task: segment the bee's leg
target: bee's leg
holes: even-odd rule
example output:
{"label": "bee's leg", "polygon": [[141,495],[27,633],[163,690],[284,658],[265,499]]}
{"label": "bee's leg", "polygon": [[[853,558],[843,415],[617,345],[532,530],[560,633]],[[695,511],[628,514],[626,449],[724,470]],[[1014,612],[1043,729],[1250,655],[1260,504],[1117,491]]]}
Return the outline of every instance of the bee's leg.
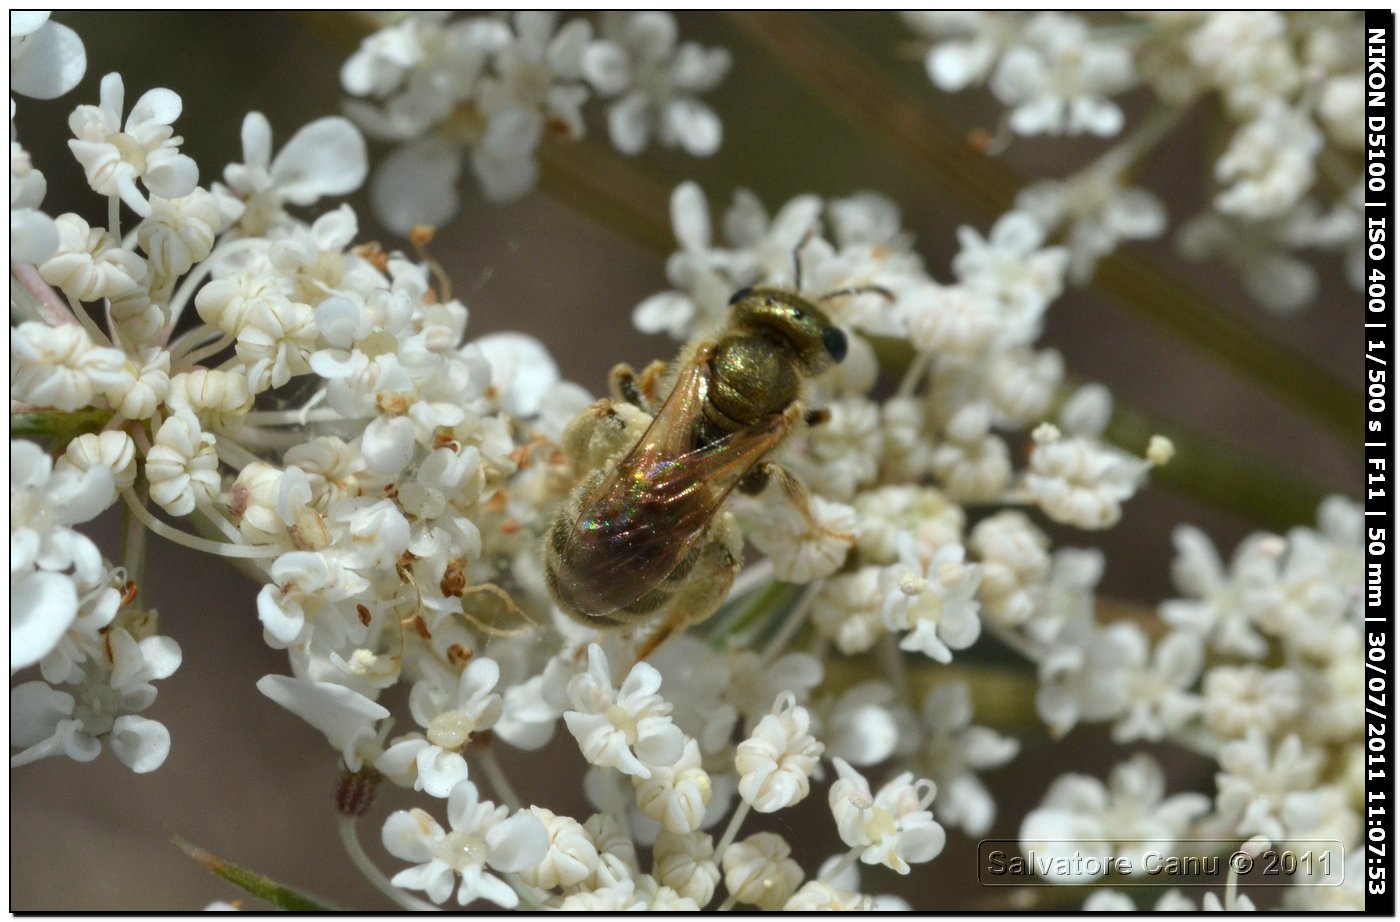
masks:
{"label": "bee's leg", "polygon": [[763,462],[758,465],[739,483],[738,488],[751,496],[763,491],[770,482],[776,482],[787,502],[803,516],[810,527],[815,531],[830,532],[816,518],[812,511],[812,497],[805,483],[790,471],[780,465],[770,462]]}
{"label": "bee's leg", "polygon": [[629,403],[649,413],[654,414],[662,401],[658,397],[658,384],[670,368],[666,362],[658,360],[652,362],[639,374],[629,365],[623,362],[613,367],[609,375],[609,388],[613,401],[619,403]]}
{"label": "bee's leg", "polygon": [[647,657],[673,634],[691,624],[700,622],[711,616],[725,600],[742,563],[742,537],[730,513],[724,512],[712,523],[711,530],[688,572],[684,583],[676,592],[668,606],[669,614],[640,647],[637,658],[640,662]]}
{"label": "bee's leg", "polygon": [[634,370],[629,364],[619,363],[612,368],[609,375],[609,393],[615,403],[627,402],[639,407],[645,409],[642,395],[637,383],[637,376]]}

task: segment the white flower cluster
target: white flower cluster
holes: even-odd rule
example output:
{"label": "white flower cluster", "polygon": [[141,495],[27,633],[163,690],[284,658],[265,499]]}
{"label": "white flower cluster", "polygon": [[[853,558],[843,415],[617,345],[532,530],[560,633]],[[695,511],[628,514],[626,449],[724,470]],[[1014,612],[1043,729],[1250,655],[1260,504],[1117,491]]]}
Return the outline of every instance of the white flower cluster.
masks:
{"label": "white flower cluster", "polygon": [[[1340,841],[1348,853],[1362,846],[1363,676],[1358,666],[1362,648],[1363,515],[1355,504],[1334,496],[1320,507],[1318,529],[1295,528],[1285,536],[1260,534],[1247,538],[1226,568],[1206,537],[1188,525],[1177,529],[1174,578],[1185,597],[1164,603],[1159,611],[1164,630],[1153,636],[1139,623],[1122,620],[1104,626],[1088,616],[1068,625],[1041,653],[1042,690],[1037,705],[1054,732],[1063,732],[1079,721],[1112,721],[1115,740],[1176,741],[1212,758],[1218,765],[1216,798],[1184,794],[1163,799],[1161,770],[1144,755],[1116,768],[1107,790],[1094,779],[1068,775],[1058,780],[1022,826],[1022,843],[1046,853],[1084,839],[1169,842],[1191,835],[1261,836],[1277,844],[1321,837]],[[1292,908],[1321,908],[1318,888],[1300,884],[1287,897]],[[1347,880],[1345,900],[1361,908],[1362,882]]]}
{"label": "white flower cluster", "polygon": [[607,122],[613,145],[624,154],[639,154],[654,136],[663,146],[678,147],[695,156],[711,156],[721,144],[721,122],[697,96],[716,87],[731,65],[728,51],[678,42],[675,18],[666,12],[603,13],[596,32],[588,19],[574,18],[561,24],[557,13],[525,11],[506,18],[487,16],[451,19],[444,13],[402,14],[365,39],[359,50],[346,61],[340,77],[346,91],[357,98],[347,104],[347,112],[372,137],[402,144],[377,172],[371,188],[377,216],[390,228],[405,233],[415,225],[440,226],[458,211],[457,184],[465,158],[487,197],[500,202],[521,197],[537,183],[539,167],[534,153],[544,139],[577,140],[585,134],[585,106],[593,95],[608,101]]}
{"label": "white flower cluster", "polygon": [[1099,259],[1115,250],[1120,240],[1159,237],[1167,227],[1166,209],[1148,190],[1125,186],[1128,175],[1162,142],[1168,127],[1209,95],[1220,99],[1221,134],[1229,136],[1212,167],[1211,207],[1181,223],[1177,245],[1191,259],[1218,258],[1230,264],[1258,303],[1284,313],[1313,303],[1318,283],[1305,251],[1340,252],[1351,284],[1361,289],[1362,115],[1364,104],[1360,16],[1351,12],[1228,11],[1138,13],[1112,21],[1065,13],[925,12],[903,14],[907,25],[932,40],[924,62],[933,84],[950,93],[984,82],[1009,111],[1005,126],[1017,135],[1085,132],[1106,137],[1118,135],[1125,127],[1124,115],[1110,97],[1143,82],[1154,92],[1158,107],[1118,145],[1066,180],[1044,180],[1025,190],[1017,205],[1033,214],[1048,233],[1061,232],[1073,253],[1072,278],[1085,282]]}
{"label": "white flower cluster", "polygon": [[[988,634],[1036,671],[1035,708],[1056,737],[1083,721],[1112,722],[1115,740],[1181,743],[1217,761],[1219,793],[1167,795],[1162,770],[1145,755],[1117,767],[1106,785],[1084,774],[1061,777],[1021,828],[1026,843],[1089,838],[1173,842],[1210,825],[1224,836],[1358,840],[1360,512],[1340,499],[1323,506],[1320,529],[1251,537],[1227,568],[1194,529],[1177,532],[1179,599],[1161,606],[1161,632],[1132,619],[1102,623],[1094,606],[1102,556],[1053,544],[1032,515],[1084,529],[1107,529],[1172,446],[1156,438],[1138,458],[1101,439],[1113,407],[1105,389],[1086,385],[1063,401],[1064,360],[1036,344],[1048,306],[1121,237],[1156,232],[1143,198],[1116,185],[1126,162],[1096,172],[1087,201],[1118,223],[1106,231],[1064,189],[1039,189],[985,233],[963,227],[947,279],[927,272],[892,203],[874,194],[795,198],[771,216],[753,193],[737,192],[716,233],[704,194],[687,182],[670,199],[679,250],[666,264],[672,289],[637,305],[636,326],[687,340],[721,328],[733,292],[756,284],[799,290],[849,334],[848,356],[802,395],[818,424],[798,426],[777,459],[795,477],[726,507],[757,553],[708,638],[682,632],[651,652],[646,630],[599,632],[565,617],[552,600],[542,552],[554,518],[590,462],[564,434],[598,406],[560,375],[543,344],[516,332],[467,339],[468,312],[435,265],[361,241],[354,209],[324,205],[312,221],[299,210],[359,188],[369,174],[365,141],[347,118],[314,120],[275,152],[266,117],[244,117],[241,158],[206,185],[175,131],[181,98],[153,88],[126,110],[122,77],[108,74],[97,104],[74,109],[70,148],[108,220],[43,213],[45,182],[12,132],[11,672],[40,671],[11,689],[12,766],[57,754],[89,761],[106,745],[135,772],[159,768],[172,743],[163,725],[142,715],[181,658],[140,589],[146,532],[237,562],[260,583],[255,612],[266,644],[287,654],[289,674],[263,676],[256,688],[322,733],[357,785],[393,784],[422,798],[384,820],[380,841],[402,867],[371,878],[404,908],[456,902],[558,910],[899,909],[902,902],[861,892],[860,863],[906,875],[944,850],[947,826],[985,835],[998,807],[979,775],[1013,759],[1020,744],[973,719],[985,691],[942,671]],[[697,98],[724,75],[729,55],[679,41],[669,14],[616,13],[591,21],[524,12],[511,18],[412,14],[375,33],[343,68],[354,116],[374,135],[400,142],[373,191],[394,227],[447,218],[464,155],[492,197],[517,195],[534,182],[536,145],[546,131],[577,138],[590,94],[606,100],[614,145],[635,154],[652,138],[703,155],[719,145],[719,121]],[[1123,116],[1108,98],[1136,81],[1132,57],[1070,14],[929,14],[918,21],[956,36],[929,65],[940,86],[990,78],[1017,131],[1117,132]],[[500,751],[542,751],[563,725],[588,767],[575,778],[594,812],[580,818],[520,798]],[[40,17],[12,15],[12,81],[42,97],[70,90],[85,65],[75,34]],[[746,820],[823,802],[834,834],[823,853]],[[130,517],[121,567],[75,529],[120,502]],[[876,340],[907,347],[910,359],[892,396],[876,399]],[[744,621],[749,599],[783,597],[774,580],[799,584],[772,625]],[[849,681],[843,658],[867,654],[881,669]],[[1067,247],[1049,244],[1049,226],[1083,219]],[[1228,14],[1192,14],[1176,27],[1190,33]],[[618,406],[623,436],[646,414]]]}

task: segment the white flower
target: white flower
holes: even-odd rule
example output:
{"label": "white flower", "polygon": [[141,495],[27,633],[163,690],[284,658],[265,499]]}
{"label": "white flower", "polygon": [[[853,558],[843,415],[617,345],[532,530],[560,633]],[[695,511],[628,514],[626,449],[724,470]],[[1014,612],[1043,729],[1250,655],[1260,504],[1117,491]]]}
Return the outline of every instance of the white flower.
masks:
{"label": "white flower", "polygon": [[548,890],[579,884],[589,879],[598,869],[599,857],[598,850],[586,829],[573,817],[557,815],[545,808],[533,805],[527,808],[543,825],[549,837],[546,853],[541,861],[520,871],[520,879],[528,885]]}
{"label": "white flower", "polygon": [[137,227],[137,238],[142,250],[148,254],[151,267],[157,276],[166,279],[182,275],[194,265],[210,255],[217,235],[224,227],[224,219],[217,198],[211,193],[197,187],[189,195],[173,200],[153,195],[150,200],[151,212]]}
{"label": "white flower", "polygon": [[1322,135],[1306,115],[1277,103],[1265,108],[1258,117],[1240,128],[1215,167],[1215,178],[1228,186],[1215,197],[1215,207],[1224,213],[1254,220],[1276,218],[1298,203],[1311,187],[1314,179],[1313,160],[1324,144]]}
{"label": "white flower", "polygon": [[1123,742],[1139,739],[1158,741],[1180,730],[1201,712],[1201,697],[1190,691],[1200,674],[1205,655],[1201,638],[1182,632],[1172,632],[1159,640],[1152,651],[1150,663],[1146,634],[1138,631],[1130,635],[1125,632],[1124,638],[1132,638],[1128,664],[1126,712],[1113,727],[1114,741]]}
{"label": "white flower", "polygon": [[1167,601],[1160,606],[1161,618],[1174,627],[1189,631],[1205,638],[1212,649],[1253,659],[1263,656],[1268,644],[1252,624],[1250,607],[1241,603],[1243,599],[1262,597],[1276,578],[1275,554],[1268,551],[1269,543],[1258,536],[1246,540],[1240,547],[1228,573],[1208,537],[1196,528],[1184,525],[1174,530],[1173,541],[1178,553],[1172,565],[1173,582],[1188,598]]}
{"label": "white flower", "polygon": [[1193,72],[1221,90],[1230,108],[1238,114],[1249,114],[1272,101],[1290,96],[1305,76],[1292,51],[1293,40],[1284,14],[1277,11],[1230,11],[1209,14],[1182,42]]}
{"label": "white flower", "polygon": [[364,639],[365,627],[354,613],[342,613],[336,603],[364,589],[366,582],[344,566],[340,555],[293,550],[278,557],[269,571],[270,582],[259,592],[257,603],[260,623],[264,626],[265,639],[273,648],[285,649],[308,639],[308,617],[315,617],[317,626],[324,628],[328,636],[357,643]]}
{"label": "white flower", "polygon": [[[640,881],[629,878],[588,890],[582,890],[568,895],[551,907],[559,911],[572,913],[591,912],[634,912],[647,911],[650,907],[648,895],[641,890]],[[698,907],[693,905],[688,908],[692,911],[698,911]]]}
{"label": "white flower", "polygon": [[762,832],[733,843],[725,852],[722,859],[726,889],[737,902],[756,906],[765,911],[782,910],[804,878],[800,867],[791,857],[791,848],[782,836],[769,832]]}
{"label": "white flower", "polygon": [[812,495],[804,508],[799,508],[779,490],[769,489],[764,494],[773,499],[764,501],[764,510],[770,514],[746,534],[752,544],[772,560],[776,577],[786,582],[805,583],[830,574],[840,567],[856,540],[856,519],[853,507]]}
{"label": "white flower", "polygon": [[1233,667],[1222,664],[1207,670],[1203,684],[1204,705],[1203,715],[1206,725],[1225,739],[1244,736],[1253,727],[1269,735],[1295,726],[1305,707],[1305,693],[1303,679],[1298,671],[1287,669],[1265,670],[1251,664]]}
{"label": "white flower", "polygon": [[480,337],[470,344],[490,366],[489,392],[495,395],[503,411],[517,418],[524,419],[536,416],[539,412],[545,395],[559,380],[559,368],[545,346],[533,337],[522,333],[504,332]]}
{"label": "white flower", "polygon": [[819,701],[814,708],[821,721],[820,735],[826,745],[825,754],[829,757],[839,757],[853,765],[863,767],[881,763],[901,749],[901,739],[907,749],[917,731],[912,715],[899,701],[899,695],[889,683],[881,680],[871,680],[853,684],[833,700]]}
{"label": "white flower", "polygon": [[714,842],[710,835],[702,832],[678,833],[663,831],[658,835],[654,845],[652,873],[659,883],[675,890],[680,896],[691,899],[700,907],[707,905],[713,897],[715,887],[720,877],[720,870],[714,859]]}
{"label": "white flower", "polygon": [[153,416],[159,405],[165,401],[170,389],[169,369],[170,365],[170,354],[168,350],[151,347],[140,350],[139,355],[127,357],[116,380],[105,388],[105,396],[117,412],[130,419],[147,419]]}
{"label": "white flower", "polygon": [[1000,54],[1015,35],[1022,22],[1021,14],[999,12],[952,11],[901,11],[900,16],[910,27],[935,39],[950,38],[933,44],[924,59],[925,68],[931,81],[940,89],[950,92],[958,91],[986,79]]}
{"label": "white flower", "polygon": [[86,54],[82,41],[74,31],[65,25],[51,21],[47,11],[11,11],[10,16],[10,87],[12,92],[38,99],[52,99],[65,94],[79,83],[86,70]]}
{"label": "white flower", "polygon": [[975,773],[1007,764],[1018,753],[1019,741],[1003,736],[990,728],[971,725],[973,710],[969,688],[964,682],[949,682],[932,687],[925,697],[922,710],[923,740],[919,755],[924,766],[942,794],[935,802],[934,813],[941,822],[960,826],[971,836],[984,836],[995,818],[995,802]]}
{"label": "white flower", "polygon": [[909,874],[910,864],[930,861],[942,851],[946,838],[943,828],[935,822],[927,808],[934,798],[936,787],[932,781],[924,779],[915,782],[911,773],[903,773],[889,782],[873,795],[865,778],[842,759],[836,757],[834,764],[839,777],[829,790],[829,801],[841,840],[850,846],[863,848],[859,858],[866,864],[882,864],[901,874]]}
{"label": "white flower", "polygon": [[979,590],[982,615],[995,623],[1008,627],[1023,624],[1031,618],[1035,605],[1033,589],[1046,578],[1050,570],[1049,539],[1021,512],[1003,511],[983,520],[973,528],[968,545],[979,558],[982,574]]}
{"label": "white flower", "polygon": [[41,277],[76,300],[89,301],[105,298],[118,298],[143,292],[149,270],[146,262],[133,252],[122,247],[106,229],[91,227],[76,214],[64,214],[54,220],[60,236],[57,251],[39,267]]}
{"label": "white flower", "polygon": [[133,771],[141,773],[153,771],[165,762],[170,746],[169,732],[162,724],[133,714],[150,706],[157,694],[150,682],[170,676],[180,665],[182,654],[177,644],[168,637],[150,636],[138,643],[124,628],[117,628],[106,635],[106,656],[92,661],[72,681],[77,687],[77,698],[48,688],[43,682],[26,683],[12,690],[11,745],[28,747],[11,758],[12,767],[62,753],[78,761],[89,761],[100,752],[100,739],[107,737],[116,756]]}
{"label": "white flower", "polygon": [[221,433],[235,431],[244,417],[252,408],[254,398],[248,387],[246,375],[197,367],[171,377],[167,404],[173,411],[188,410],[192,412],[206,431]]}
{"label": "white flower", "polygon": [[224,178],[231,192],[243,202],[244,208],[240,223],[248,234],[262,234],[284,217],[283,204],[310,205],[323,197],[345,195],[358,189],[367,175],[367,157],[365,143],[359,131],[345,118],[334,116],[316,120],[300,128],[273,158],[271,125],[261,112],[250,112],[245,116],[241,133],[243,162],[225,167]]}
{"label": "white flower", "polygon": [[820,880],[812,880],[802,885],[782,907],[783,911],[791,912],[838,911],[871,911],[875,908],[873,898],[854,892],[841,889]]}
{"label": "white flower", "polygon": [[197,506],[211,504],[218,494],[220,482],[214,436],[201,430],[198,421],[190,411],[180,410],[166,419],[156,434],[155,443],[147,455],[145,469],[151,487],[150,498],[173,516],[189,515]]}
{"label": "white flower", "polygon": [[721,270],[726,258],[723,252],[712,246],[712,230],[708,204],[702,190],[694,182],[684,182],[673,190],[669,201],[670,221],[681,249],[667,259],[667,279],[679,291],[668,291],[649,297],[636,306],[632,316],[634,327],[645,333],[665,332],[674,339],[683,340],[695,329],[718,318],[729,296],[733,294],[732,281]]}
{"label": "white flower", "polygon": [[415,733],[395,739],[374,761],[374,768],[398,784],[425,792],[431,797],[447,798],[457,784],[470,776],[466,760],[459,752],[446,749]]}
{"label": "white flower", "polygon": [[472,735],[491,728],[500,717],[502,710],[502,697],[491,690],[499,683],[500,671],[495,661],[486,657],[474,657],[457,678],[436,661],[427,661],[421,666],[427,673],[424,679],[414,683],[409,696],[409,708],[416,722],[423,727],[430,742],[447,750],[457,750],[465,746]]}
{"label": "white flower", "polygon": [[599,860],[596,873],[590,876],[586,886],[610,886],[636,877],[638,872],[636,845],[629,831],[610,813],[596,813],[584,822],[584,828],[596,848]]}
{"label": "white flower", "polygon": [[510,817],[508,808],[480,800],[477,788],[469,781],[461,781],[448,797],[448,817],[451,831],[444,830],[430,815],[419,809],[396,811],[384,822],[382,844],[393,856],[417,864],[394,875],[391,882],[398,887],[423,890],[434,903],[443,903],[452,892],[458,876],[457,901],[462,906],[480,897],[509,909],[519,902],[514,890],[491,871],[516,872],[539,866],[548,853],[549,836],[542,821],[529,811],[521,811]]}
{"label": "white flower", "polygon": [[1244,738],[1223,744],[1218,753],[1220,772],[1216,776],[1217,787],[1216,808],[1222,820],[1235,823],[1234,830],[1241,835],[1262,834],[1274,841],[1286,841],[1293,833],[1283,821],[1289,814],[1299,810],[1300,802],[1310,797],[1316,788],[1325,754],[1320,748],[1306,746],[1297,735],[1291,733],[1274,747],[1261,729],[1250,728]]}
{"label": "white flower", "polygon": [[964,526],[964,512],[961,506],[951,501],[937,489],[906,484],[890,484],[865,490],[855,498],[854,504],[861,526],[857,547],[863,559],[882,564],[892,564],[899,559],[901,535],[911,535],[921,552],[931,554],[940,548],[960,541]]}
{"label": "white flower", "polygon": [[822,634],[833,639],[837,649],[844,654],[851,655],[867,651],[888,631],[881,617],[882,597],[880,590],[881,568],[871,566],[862,568],[852,573],[843,573],[827,579],[812,602],[812,622]]}
{"label": "white flower", "polygon": [[1120,450],[1080,436],[1061,438],[1057,429],[1043,423],[1034,433],[1035,445],[1023,482],[1030,498],[1054,520],[1086,529],[1104,529],[1116,524],[1121,515],[1121,503],[1133,495],[1144,479],[1150,463]]}
{"label": "white flower", "polygon": [[632,780],[636,793],[637,804],[645,815],[660,823],[665,831],[677,833],[689,833],[701,827],[712,798],[712,788],[709,774],[702,767],[699,747],[695,739],[686,739],[680,757],[667,765],[647,764],[648,777],[634,776]]}
{"label": "white flower", "polygon": [[1012,211],[1000,217],[985,240],[970,227],[959,227],[960,251],[953,261],[953,269],[959,280],[973,291],[982,292],[996,300],[1002,310],[997,332],[998,341],[1008,345],[1024,344],[1038,336],[1041,316],[1046,308],[1063,290],[1063,280],[1069,259],[1069,250],[1058,246],[1042,248],[1046,233],[1031,215],[1019,211]]}
{"label": "white flower", "polygon": [[671,706],[658,694],[662,678],[655,668],[644,662],[635,663],[619,690],[614,690],[606,657],[598,644],[590,644],[588,651],[588,669],[570,680],[568,691],[574,709],[564,712],[565,722],[589,762],[600,767],[614,767],[624,773],[643,779],[652,776],[647,764],[669,767],[682,757],[685,748],[683,735],[670,719]]}
{"label": "white flower", "polygon": [[1102,720],[1120,716],[1128,706],[1130,670],[1134,652],[1141,648],[1140,627],[1122,621],[1102,628],[1094,623],[1091,614],[1086,612],[1069,618],[1053,645],[1041,657],[1039,667],[1040,687],[1036,697],[1036,709],[1056,738],[1069,731],[1079,720]]}
{"label": "white flower", "polygon": [[1332,141],[1344,149],[1360,149],[1364,142],[1364,132],[1357,129],[1363,122],[1365,103],[1365,89],[1363,76],[1359,73],[1333,77],[1324,84],[1318,106],[1318,116]]}
{"label": "white flower", "polygon": [[759,721],[751,736],[737,746],[734,764],[740,776],[738,794],[759,813],[769,813],[789,807],[803,800],[809,792],[809,781],[824,748],[808,731],[811,719],[806,709],[796,705],[792,693],[783,693],[774,704],[772,712]]}
{"label": "white flower", "polygon": [[1005,52],[991,80],[991,89],[1004,104],[1014,107],[1009,120],[1012,130],[1023,135],[1089,132],[1102,137],[1117,134],[1123,125],[1122,111],[1105,97],[1128,89],[1135,79],[1129,48],[1116,41],[1095,41],[1085,20],[1065,14],[1048,12],[1034,15],[1021,30],[1021,41]]}
{"label": "white flower", "polygon": [[670,887],[662,885],[654,879],[652,875],[640,875],[635,882],[638,897],[645,899],[644,910],[655,912],[684,912],[699,913],[700,907],[694,900],[679,893]]}
{"label": "white flower", "polygon": [[380,416],[370,422],[363,432],[360,447],[367,467],[375,473],[387,477],[394,477],[402,472],[412,460],[416,449],[416,429],[411,419],[403,416]]}
{"label": "white flower", "polygon": [[55,469],[42,448],[32,442],[16,440],[10,443],[10,657],[11,673],[40,661],[53,650],[79,615],[82,599],[103,583],[104,569],[100,552],[91,540],[68,527],[94,518],[115,500],[112,473],[105,467]]}
{"label": "white flower", "polygon": [[929,457],[929,466],[950,498],[967,503],[992,502],[1000,499],[1010,479],[1011,468],[1009,451],[1004,440],[990,431],[993,420],[991,406],[984,401],[975,400],[961,405],[947,422],[943,440],[938,443]]}
{"label": "white flower", "polygon": [[989,292],[965,286],[943,286],[931,283],[919,287],[900,299],[900,308],[908,313],[909,340],[917,349],[969,359],[978,357],[988,346],[998,323],[997,304]]}
{"label": "white flower", "polygon": [[343,684],[277,675],[266,675],[257,682],[258,690],[320,731],[340,754],[351,771],[359,771],[366,751],[373,751],[376,737],[375,723],[390,716],[389,710]]}
{"label": "white flower", "polygon": [[16,140],[10,140],[10,218],[11,260],[38,265],[51,257],[58,247],[59,233],[54,220],[39,209],[47,190],[47,183],[43,174],[33,167],[30,155]]}
{"label": "white flower", "polygon": [[283,301],[261,304],[247,315],[246,321],[237,334],[236,353],[248,378],[250,390],[255,393],[285,385],[293,376],[311,372],[309,357],[315,346],[317,334],[314,310],[307,304]]}
{"label": "white flower", "polygon": [[85,433],[70,441],[64,453],[55,465],[55,472],[69,468],[82,472],[95,467],[105,468],[112,475],[113,485],[119,490],[129,487],[134,483],[137,471],[136,460],[136,447],[130,436],[124,431],[106,430],[100,433]]}
{"label": "white flower", "polygon": [[1045,180],[1026,187],[1017,195],[1016,208],[1034,216],[1049,233],[1067,226],[1070,256],[1069,277],[1080,285],[1088,282],[1098,261],[1113,252],[1122,240],[1151,239],[1160,236],[1167,226],[1166,208],[1152,193],[1140,187],[1124,187],[1119,170],[1096,166],[1077,174],[1068,181]]}
{"label": "white flower", "polygon": [[1136,905],[1130,897],[1120,892],[1109,890],[1101,890],[1093,893],[1084,901],[1083,912],[1136,912]]}
{"label": "white flower", "polygon": [[900,649],[918,651],[941,663],[952,662],[952,651],[968,648],[979,637],[981,625],[976,594],[981,578],[981,566],[964,563],[965,549],[959,544],[950,545],[927,557],[922,556],[911,537],[899,541],[900,562],[884,571],[881,578],[884,601],[880,617],[891,631],[907,631],[900,643]]}
{"label": "white flower", "polygon": [[713,89],[728,70],[731,57],[726,49],[704,49],[690,41],[676,48],[676,24],[672,14],[664,12],[604,13],[601,29],[603,38],[588,45],[582,60],[583,74],[602,96],[618,98],[609,109],[608,120],[612,142],[623,154],[640,154],[653,134],[667,147],[679,146],[694,156],[708,156],[717,150],[722,135],[719,118],[693,95]]}
{"label": "white flower", "polygon": [[[1130,857],[1134,868],[1144,868],[1143,856],[1150,852],[1167,853],[1186,834],[1192,821],[1209,811],[1209,798],[1197,793],[1182,793],[1164,799],[1165,780],[1161,768],[1150,756],[1140,755],[1114,767],[1107,786],[1093,777],[1068,774],[1056,779],[1039,807],[1027,814],[1020,831],[1021,848],[1046,856],[1069,855],[1084,842],[1103,840],[1114,843],[1112,853]],[[1093,878],[1091,873],[1065,863],[1054,862],[1055,883],[1084,883]]]}
{"label": "white flower", "polygon": [[[376,765],[383,772],[413,777],[413,786],[435,797],[447,797],[458,782],[468,777],[467,762],[461,754],[474,734],[489,729],[501,715],[502,696],[490,692],[499,679],[499,669],[492,659],[480,657],[472,660],[458,676],[437,660],[425,660],[418,666],[425,674],[409,691],[409,706],[415,721],[426,730],[426,739],[412,735],[395,742]],[[409,776],[406,763],[410,757],[417,773]],[[392,773],[385,766],[393,766]]]}
{"label": "white flower", "polygon": [[114,73],[104,77],[101,84],[101,105],[81,105],[70,115],[69,124],[75,138],[67,143],[84,168],[89,185],[99,194],[119,197],[133,210],[144,217],[151,212],[150,205],[135,184],[139,178],[152,193],[175,200],[191,193],[199,179],[196,163],[177,149],[184,139],[173,135],[171,124],[180,115],[182,104],[178,94],[163,88],[151,89],[136,102],[123,127],[121,122],[124,94],[122,78]]}

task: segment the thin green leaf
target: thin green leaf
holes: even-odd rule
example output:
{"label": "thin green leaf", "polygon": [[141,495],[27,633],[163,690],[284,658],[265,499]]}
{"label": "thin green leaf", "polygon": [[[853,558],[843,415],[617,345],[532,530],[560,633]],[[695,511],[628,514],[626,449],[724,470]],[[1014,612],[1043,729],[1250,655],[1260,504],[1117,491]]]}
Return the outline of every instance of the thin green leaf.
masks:
{"label": "thin green leaf", "polygon": [[220,858],[178,836],[173,836],[172,840],[176,846],[204,867],[248,893],[280,909],[291,911],[344,911],[333,904],[318,897],[311,896],[287,886],[261,874]]}

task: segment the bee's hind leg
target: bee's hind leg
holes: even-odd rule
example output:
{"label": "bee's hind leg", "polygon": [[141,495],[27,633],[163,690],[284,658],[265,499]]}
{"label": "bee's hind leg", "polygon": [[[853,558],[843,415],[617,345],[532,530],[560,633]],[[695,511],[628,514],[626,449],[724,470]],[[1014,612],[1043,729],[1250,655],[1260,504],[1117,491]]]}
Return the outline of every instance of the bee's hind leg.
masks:
{"label": "bee's hind leg", "polygon": [[609,375],[609,391],[614,403],[629,403],[649,413],[654,414],[662,401],[658,397],[657,390],[659,382],[666,374],[669,368],[666,362],[659,360],[651,362],[639,375],[630,365],[623,363],[614,366]]}
{"label": "bee's hind leg", "polygon": [[711,526],[710,532],[684,577],[683,583],[675,592],[667,606],[667,615],[642,644],[637,655],[638,662],[645,659],[675,633],[694,623],[707,619],[723,604],[742,564],[742,536],[731,514],[723,511]]}

